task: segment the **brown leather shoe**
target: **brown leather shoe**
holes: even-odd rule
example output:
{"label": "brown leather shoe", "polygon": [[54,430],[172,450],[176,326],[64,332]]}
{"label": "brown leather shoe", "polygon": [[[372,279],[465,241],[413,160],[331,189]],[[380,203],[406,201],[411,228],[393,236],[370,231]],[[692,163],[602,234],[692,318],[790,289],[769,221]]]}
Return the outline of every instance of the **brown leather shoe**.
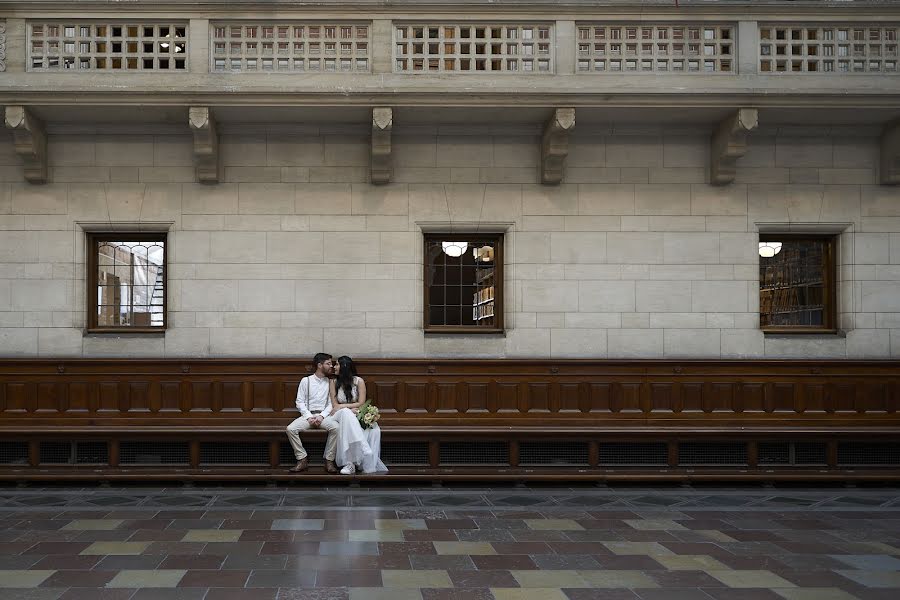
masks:
{"label": "brown leather shoe", "polygon": [[338,473],[338,470],[334,461],[326,461],[326,471],[330,474],[334,474]]}
{"label": "brown leather shoe", "polygon": [[308,457],[305,457],[297,462],[294,468],[289,469],[289,472],[294,473],[300,473],[306,471],[308,468]]}

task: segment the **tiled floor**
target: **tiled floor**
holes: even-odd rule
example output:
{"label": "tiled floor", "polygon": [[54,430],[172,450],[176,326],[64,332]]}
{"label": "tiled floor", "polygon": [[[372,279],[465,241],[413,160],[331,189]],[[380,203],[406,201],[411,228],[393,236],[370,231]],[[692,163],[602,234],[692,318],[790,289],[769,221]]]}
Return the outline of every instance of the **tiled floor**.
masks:
{"label": "tiled floor", "polygon": [[226,599],[507,600],[663,599],[670,600],[831,600],[900,599],[900,489],[642,488],[323,488],[299,487],[281,488],[0,488],[0,595],[1,599],[208,600]]}

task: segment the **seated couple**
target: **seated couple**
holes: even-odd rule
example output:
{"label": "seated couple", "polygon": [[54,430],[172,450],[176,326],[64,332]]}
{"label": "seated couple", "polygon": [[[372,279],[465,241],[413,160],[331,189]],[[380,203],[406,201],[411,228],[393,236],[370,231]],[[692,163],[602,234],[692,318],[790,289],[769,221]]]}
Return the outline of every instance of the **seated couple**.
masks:
{"label": "seated couple", "polygon": [[330,354],[318,353],[314,356],[315,373],[300,380],[296,397],[296,406],[301,416],[287,426],[287,435],[298,463],[289,472],[298,473],[308,469],[308,457],[300,438],[300,433],[312,429],[325,429],[328,433],[324,457],[328,473],[337,473],[340,466],[340,474],[351,475],[358,470],[364,473],[380,473],[388,470],[380,459],[380,427],[374,422],[367,429],[363,429],[357,416],[358,410],[366,401],[366,389],[364,380],[357,376],[355,365],[349,356],[341,356],[335,364]]}

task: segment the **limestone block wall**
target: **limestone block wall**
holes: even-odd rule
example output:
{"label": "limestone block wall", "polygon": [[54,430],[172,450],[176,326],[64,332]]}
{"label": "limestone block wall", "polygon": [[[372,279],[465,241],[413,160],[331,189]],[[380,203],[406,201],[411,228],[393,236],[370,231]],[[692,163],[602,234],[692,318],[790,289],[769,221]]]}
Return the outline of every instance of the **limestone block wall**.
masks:
{"label": "limestone block wall", "polygon": [[[319,350],[371,357],[477,356],[494,357],[900,357],[900,189],[876,185],[878,129],[766,127],[753,134],[733,185],[712,188],[707,182],[708,133],[695,129],[579,125],[572,141],[563,185],[539,184],[539,125],[498,126],[394,125],[394,183],[383,186],[368,185],[369,136],[366,128],[349,125],[221,125],[225,181],[217,185],[194,184],[190,137],[179,127],[133,125],[126,128],[55,125],[49,129],[50,184],[27,185],[9,136],[0,133],[0,356],[307,356]],[[170,222],[169,329],[163,336],[84,336],[84,222],[139,223]],[[502,336],[425,336],[422,331],[422,223],[473,224],[508,223],[506,334]],[[841,336],[765,336],[758,330],[758,223],[840,225],[839,305]]]}

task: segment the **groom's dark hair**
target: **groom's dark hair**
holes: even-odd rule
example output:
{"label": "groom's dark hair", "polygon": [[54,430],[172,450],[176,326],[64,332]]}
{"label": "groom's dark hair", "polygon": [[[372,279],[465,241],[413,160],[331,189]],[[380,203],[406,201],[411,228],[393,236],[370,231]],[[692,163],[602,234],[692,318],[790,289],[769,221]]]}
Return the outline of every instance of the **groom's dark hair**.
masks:
{"label": "groom's dark hair", "polygon": [[323,363],[328,360],[333,358],[330,354],[319,352],[321,353],[316,353],[313,359],[313,365],[316,370],[319,364]]}

